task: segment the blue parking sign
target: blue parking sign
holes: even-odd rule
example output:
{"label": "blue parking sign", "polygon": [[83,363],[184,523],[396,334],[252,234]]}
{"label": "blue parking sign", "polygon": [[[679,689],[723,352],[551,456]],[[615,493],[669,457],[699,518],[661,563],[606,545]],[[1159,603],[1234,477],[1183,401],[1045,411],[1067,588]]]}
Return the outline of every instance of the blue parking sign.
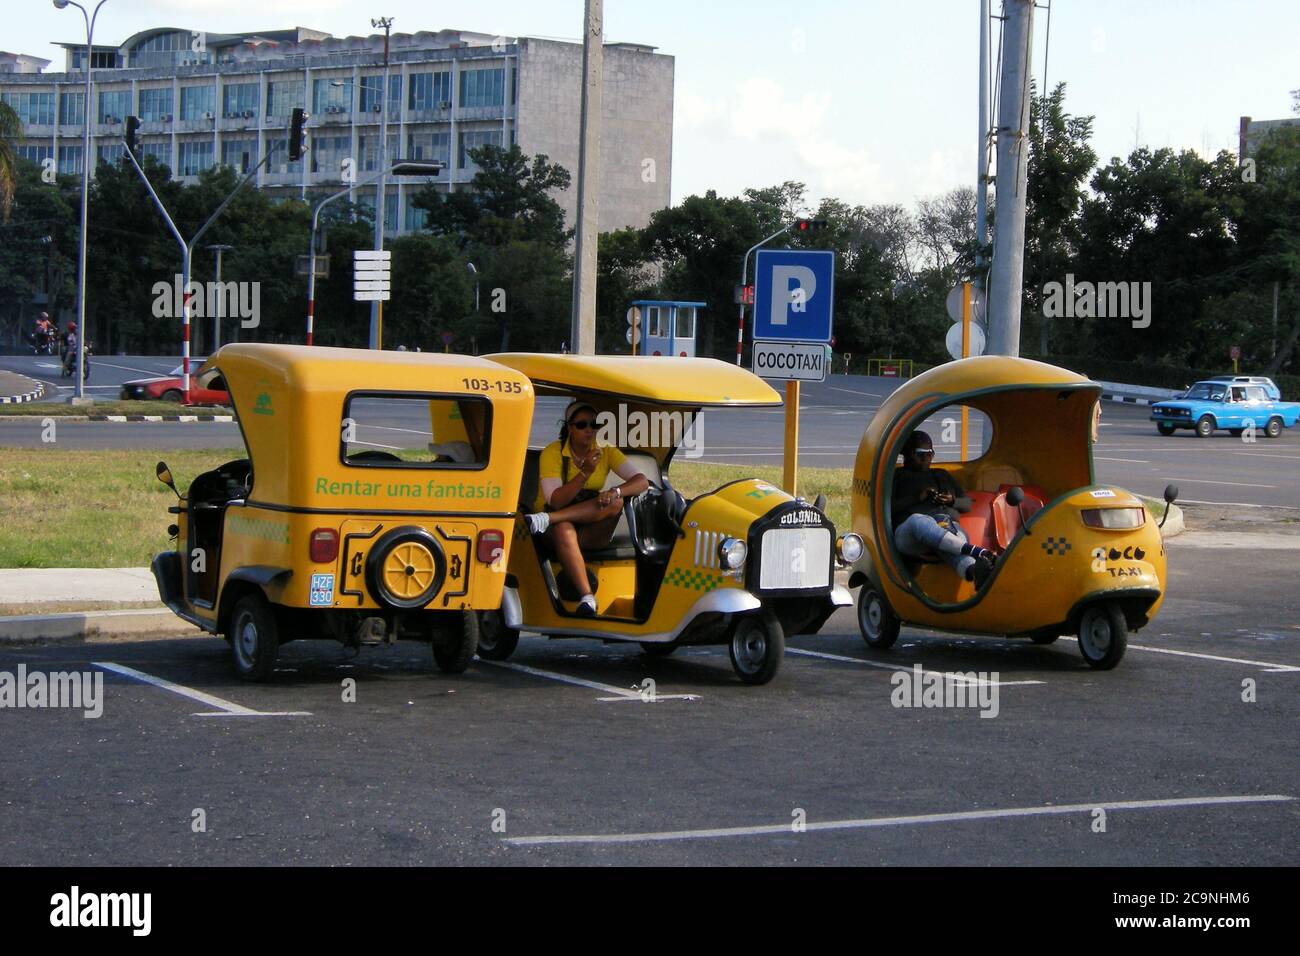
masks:
{"label": "blue parking sign", "polygon": [[778,340],[828,343],[832,334],[834,266],[834,252],[819,250],[761,250],[757,253],[754,301],[754,340]]}

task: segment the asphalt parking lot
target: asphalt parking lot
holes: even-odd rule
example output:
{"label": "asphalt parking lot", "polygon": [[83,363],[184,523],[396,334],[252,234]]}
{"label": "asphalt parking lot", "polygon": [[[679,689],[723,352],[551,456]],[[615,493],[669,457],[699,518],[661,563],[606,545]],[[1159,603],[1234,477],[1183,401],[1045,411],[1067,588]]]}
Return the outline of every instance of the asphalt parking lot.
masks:
{"label": "asphalt parking lot", "polygon": [[[525,637],[506,666],[477,662],[461,677],[438,675],[423,645],[364,650],[352,660],[334,643],[288,644],[273,684],[247,686],[232,676],[224,641],[208,638],[0,649],[0,671],[97,671],[105,675],[103,715],[89,720],[76,710],[6,710],[0,717],[6,772],[0,776],[0,865],[75,864],[769,864],[1295,865],[1300,788],[1295,729],[1300,715],[1300,550],[1209,547],[1204,532],[1171,541],[1169,599],[1157,622],[1135,637],[1116,671],[1091,672],[1067,638],[1051,646],[905,632],[892,652],[870,652],[859,639],[852,613],[837,614],[821,635],[793,639],[781,674],[767,687],[745,688],[734,679],[724,648],[688,649],[658,661],[633,646]],[[893,698],[915,664],[927,674],[976,674],[986,703],[996,699],[997,717],[980,717],[980,708],[896,708]],[[355,680],[355,702],[343,701],[345,679]],[[646,680],[653,679],[657,702],[643,700]]]}

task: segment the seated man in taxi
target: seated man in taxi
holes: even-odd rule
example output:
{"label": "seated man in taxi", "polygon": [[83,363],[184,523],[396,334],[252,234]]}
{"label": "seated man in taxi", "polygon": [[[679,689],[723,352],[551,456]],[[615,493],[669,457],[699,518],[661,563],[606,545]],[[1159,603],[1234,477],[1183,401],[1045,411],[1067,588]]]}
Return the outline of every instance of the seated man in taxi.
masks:
{"label": "seated man in taxi", "polygon": [[[617,447],[599,445],[596,436],[596,411],[591,405],[574,401],[566,410],[559,439],[542,450],[539,465],[539,490],[535,513],[524,515],[530,533],[548,535],[566,573],[580,596],[576,613],[588,617],[596,614],[596,603],[589,584],[581,548],[601,548],[610,541],[621,512],[623,499],[646,492],[650,481],[631,464]],[[611,471],[624,480],[620,485],[602,491]]]}
{"label": "seated man in taxi", "polygon": [[986,549],[970,544],[959,522],[958,513],[971,510],[971,501],[948,471],[931,468],[934,452],[932,441],[927,433],[917,430],[909,435],[903,448],[904,466],[895,471],[891,497],[891,513],[895,546],[906,556],[938,556],[965,579],[981,587],[992,571],[994,553]]}

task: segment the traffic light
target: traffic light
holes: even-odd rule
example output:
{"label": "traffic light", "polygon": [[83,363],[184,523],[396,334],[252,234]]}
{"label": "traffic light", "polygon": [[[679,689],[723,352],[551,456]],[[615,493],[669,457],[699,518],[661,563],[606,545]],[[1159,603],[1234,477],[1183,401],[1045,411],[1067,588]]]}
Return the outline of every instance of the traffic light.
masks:
{"label": "traffic light", "polygon": [[303,108],[294,108],[292,112],[288,144],[288,156],[290,161],[299,161],[306,150],[304,143],[305,134],[304,125],[309,116]]}
{"label": "traffic light", "polygon": [[823,231],[827,224],[827,220],[807,219],[801,219],[795,221],[795,232],[809,236],[817,234]]}
{"label": "traffic light", "polygon": [[137,148],[137,135],[141,122],[139,118],[135,116],[129,116],[126,118],[125,131],[125,142],[127,150],[135,155]]}

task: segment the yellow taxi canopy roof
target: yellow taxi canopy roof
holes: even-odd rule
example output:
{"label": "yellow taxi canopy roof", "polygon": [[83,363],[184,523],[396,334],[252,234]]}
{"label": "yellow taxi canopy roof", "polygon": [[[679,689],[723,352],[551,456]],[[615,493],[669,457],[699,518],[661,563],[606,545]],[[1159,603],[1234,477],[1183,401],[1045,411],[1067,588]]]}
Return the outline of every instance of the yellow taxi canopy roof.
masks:
{"label": "yellow taxi canopy roof", "polygon": [[608,356],[527,353],[503,353],[487,356],[493,361],[520,371],[531,379],[538,394],[566,394],[609,395],[655,405],[677,405],[693,407],[775,406],[782,404],[780,395],[758,376],[736,365],[709,358]]}
{"label": "yellow taxi canopy roof", "polygon": [[[237,404],[242,394],[259,387],[259,379],[268,379],[305,391],[345,393],[356,390],[389,390],[438,391],[447,379],[489,375],[514,381],[521,381],[515,372],[485,359],[455,354],[406,352],[310,346],[251,343],[225,345],[205,363],[199,373],[219,367]],[[512,396],[492,390],[493,401]]]}

